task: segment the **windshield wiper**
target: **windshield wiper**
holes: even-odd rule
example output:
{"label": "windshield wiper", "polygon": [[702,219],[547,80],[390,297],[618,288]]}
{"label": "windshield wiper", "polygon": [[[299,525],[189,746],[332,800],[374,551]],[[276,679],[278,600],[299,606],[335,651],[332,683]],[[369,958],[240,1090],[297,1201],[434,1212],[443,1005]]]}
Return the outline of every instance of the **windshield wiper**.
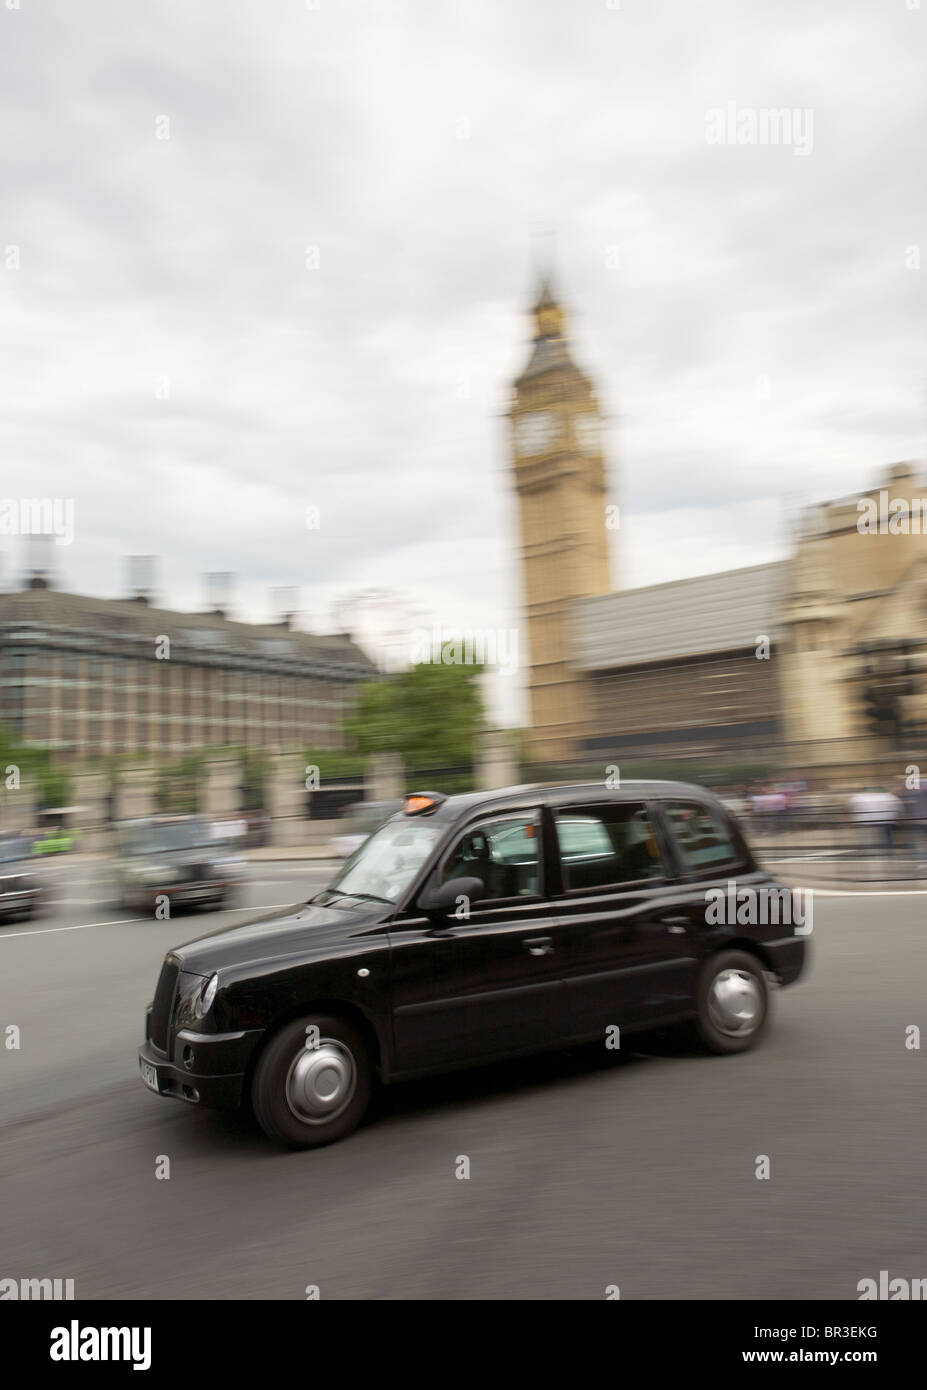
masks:
{"label": "windshield wiper", "polygon": [[392,900],[376,895],[368,893],[354,892],[345,892],[343,896],[351,897],[357,900],[376,902],[392,906]]}
{"label": "windshield wiper", "polygon": [[392,901],[375,895],[362,893],[348,892],[338,889],[326,888],[307,901],[317,902],[324,906],[331,906],[348,899],[376,902],[392,906]]}

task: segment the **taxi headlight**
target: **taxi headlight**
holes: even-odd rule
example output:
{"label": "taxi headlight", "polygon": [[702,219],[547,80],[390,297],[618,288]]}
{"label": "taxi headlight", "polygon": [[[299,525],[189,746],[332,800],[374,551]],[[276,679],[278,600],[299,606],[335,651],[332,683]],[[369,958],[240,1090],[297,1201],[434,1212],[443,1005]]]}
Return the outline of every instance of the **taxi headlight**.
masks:
{"label": "taxi headlight", "polygon": [[218,985],[218,976],[215,972],[209,979],[197,997],[194,1010],[196,1018],[201,1020],[208,1013],[214,1001]]}

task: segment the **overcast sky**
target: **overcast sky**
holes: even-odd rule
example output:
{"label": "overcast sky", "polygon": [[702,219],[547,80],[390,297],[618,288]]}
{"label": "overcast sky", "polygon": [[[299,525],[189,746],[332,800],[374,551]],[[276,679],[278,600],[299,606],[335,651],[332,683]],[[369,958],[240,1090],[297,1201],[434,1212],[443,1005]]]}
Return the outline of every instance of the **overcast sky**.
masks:
{"label": "overcast sky", "polygon": [[[392,589],[422,618],[470,628],[518,625],[518,581],[504,411],[509,383],[526,358],[539,231],[554,228],[557,280],[570,307],[576,359],[592,374],[610,418],[607,435],[621,583],[635,586],[774,558],[783,552],[785,507],[866,487],[887,463],[926,455],[927,0],[680,0],[417,0],[0,0],[0,384],[4,495],[74,498],[76,539],[54,553],[61,586],[110,596],[123,589],[122,555],[157,553],[161,599],[174,607],[202,607],[202,572],[235,570],[239,616],[268,618],[272,586],[299,586],[306,624],[331,630],[334,601],[357,590]],[[718,144],[707,114],[731,107],[747,125],[765,109],[798,111],[790,143]],[[520,718],[515,678],[494,683],[495,716]],[[21,542],[0,538],[10,578],[22,570]],[[319,530],[306,529],[306,508],[319,507]]]}

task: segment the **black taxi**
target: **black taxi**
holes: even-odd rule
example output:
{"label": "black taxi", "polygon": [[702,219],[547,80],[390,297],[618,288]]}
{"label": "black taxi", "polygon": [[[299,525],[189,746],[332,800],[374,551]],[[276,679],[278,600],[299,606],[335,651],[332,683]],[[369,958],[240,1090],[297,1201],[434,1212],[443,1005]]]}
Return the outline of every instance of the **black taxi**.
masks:
{"label": "black taxi", "polygon": [[285,1145],[310,1148],[341,1139],[362,1120],[374,1085],[596,1039],[613,1048],[633,1032],[687,1022],[707,1049],[720,1053],[742,1052],[756,1041],[767,1022],[769,982],[787,985],[801,975],[806,953],[806,918],[790,913],[794,895],[759,867],[731,814],[712,794],[696,786],[670,782],[623,782],[617,790],[594,784],[521,787],[469,795],[414,794],[342,866],[329,886],[304,904],[200,938],[167,953],[150,1009],[139,1060],[144,1083],[160,1095],[216,1106],[250,1105],[266,1134]]}

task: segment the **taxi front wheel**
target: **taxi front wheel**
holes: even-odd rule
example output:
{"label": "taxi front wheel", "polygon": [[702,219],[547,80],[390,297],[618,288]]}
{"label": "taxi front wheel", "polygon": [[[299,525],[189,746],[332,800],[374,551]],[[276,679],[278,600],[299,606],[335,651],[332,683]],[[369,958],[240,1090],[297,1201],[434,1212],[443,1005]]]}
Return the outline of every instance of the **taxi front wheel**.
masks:
{"label": "taxi front wheel", "polygon": [[695,1024],[696,1035],[703,1046],[714,1053],[730,1054],[744,1051],[754,1045],[765,1027],[769,1010],[768,990],[762,963],[750,953],[732,950],[719,952],[703,964],[697,987],[697,1014]]}
{"label": "taxi front wheel", "polygon": [[284,1026],[269,1042],[256,1065],[251,1091],[254,1114],[268,1137],[293,1148],[313,1148],[340,1140],[356,1128],[368,1106],[372,1092],[373,1072],[367,1045],[358,1031],[346,1021],[332,1016],[310,1015]]}

